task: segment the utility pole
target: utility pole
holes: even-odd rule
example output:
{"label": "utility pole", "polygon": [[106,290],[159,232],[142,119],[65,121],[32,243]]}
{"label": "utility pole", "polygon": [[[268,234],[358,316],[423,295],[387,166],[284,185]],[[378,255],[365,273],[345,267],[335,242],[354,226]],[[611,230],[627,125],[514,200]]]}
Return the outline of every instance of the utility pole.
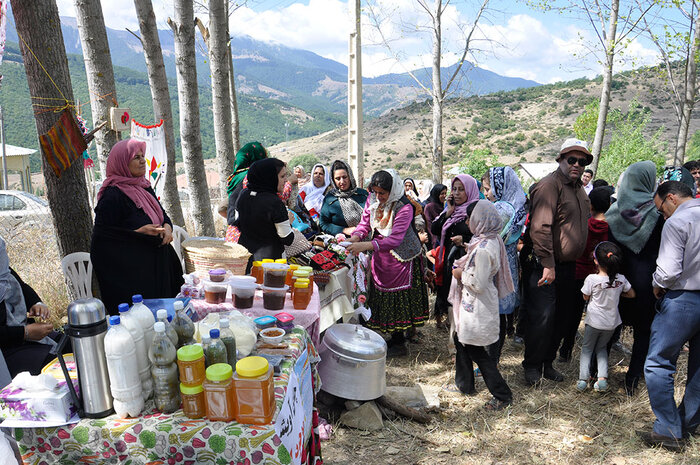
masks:
{"label": "utility pole", "polygon": [[361,0],[356,0],[349,3],[351,8],[354,19],[351,29],[349,40],[348,92],[348,162],[356,177],[358,187],[362,187],[364,182],[363,137],[362,92],[361,40]]}
{"label": "utility pole", "polygon": [[4,121],[4,117],[1,106],[0,109],[0,135],[2,147],[2,189],[8,189],[8,177],[6,155],[6,145],[5,140]]}

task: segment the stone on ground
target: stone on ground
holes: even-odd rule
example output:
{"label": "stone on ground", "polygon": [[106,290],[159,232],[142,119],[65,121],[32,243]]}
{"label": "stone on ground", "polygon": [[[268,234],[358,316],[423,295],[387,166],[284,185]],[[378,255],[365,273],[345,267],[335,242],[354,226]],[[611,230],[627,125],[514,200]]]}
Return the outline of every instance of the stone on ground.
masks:
{"label": "stone on ground", "polygon": [[379,409],[374,402],[367,402],[352,410],[344,412],[339,418],[339,422],[347,427],[369,431],[381,430],[383,427],[382,415]]}

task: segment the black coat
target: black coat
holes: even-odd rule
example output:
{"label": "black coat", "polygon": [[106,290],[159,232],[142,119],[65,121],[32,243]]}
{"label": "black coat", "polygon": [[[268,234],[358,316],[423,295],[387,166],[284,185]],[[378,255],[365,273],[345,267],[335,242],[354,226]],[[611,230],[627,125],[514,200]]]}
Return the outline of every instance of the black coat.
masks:
{"label": "black coat", "polygon": [[[451,272],[454,261],[460,258],[466,253],[464,248],[455,246],[450,238],[456,236],[462,236],[463,244],[469,242],[472,237],[472,235],[465,221],[461,221],[450,226],[445,235],[445,245],[443,268],[443,284],[438,286],[437,295],[442,299],[446,299],[449,293],[451,282],[452,273]],[[433,222],[431,227],[431,231],[437,242],[441,236],[442,232],[442,228],[447,218],[443,211]]]}
{"label": "black coat", "polygon": [[[95,209],[96,214],[90,253],[93,266],[99,284],[101,299],[110,315],[118,314],[118,304],[131,302],[132,295],[141,294],[145,298],[171,298],[177,295],[184,281],[182,275],[183,271],[175,250],[170,244],[163,246],[161,238],[136,232],[141,226],[152,223],[150,217],[141,209],[136,207],[133,201],[116,187],[107,187]],[[172,224],[167,214],[163,211],[164,223]],[[155,193],[149,187],[148,192],[155,197]]]}

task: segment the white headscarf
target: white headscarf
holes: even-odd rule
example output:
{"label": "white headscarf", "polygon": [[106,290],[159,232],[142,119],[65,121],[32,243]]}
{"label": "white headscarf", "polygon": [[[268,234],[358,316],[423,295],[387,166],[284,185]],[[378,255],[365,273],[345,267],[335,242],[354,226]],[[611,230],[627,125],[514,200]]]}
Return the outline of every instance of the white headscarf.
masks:
{"label": "white headscarf", "polygon": [[392,230],[395,214],[393,210],[395,203],[405,195],[404,185],[402,180],[396,171],[392,169],[384,170],[392,176],[392,187],[386,202],[381,205],[377,197],[373,192],[370,197],[370,215],[371,227],[385,237],[389,236]]}
{"label": "white headscarf", "polygon": [[419,191],[419,198],[421,202],[427,202],[430,197],[431,190],[435,184],[430,180],[424,180],[419,182],[420,186]]}
{"label": "white headscarf", "polygon": [[[314,210],[319,214],[321,210],[326,189],[330,183],[330,170],[322,164],[315,164],[311,171],[311,180],[301,188],[300,193],[304,192],[304,204],[309,211]],[[322,187],[316,187],[313,182],[313,174],[317,167],[321,167],[324,171],[324,183]]]}

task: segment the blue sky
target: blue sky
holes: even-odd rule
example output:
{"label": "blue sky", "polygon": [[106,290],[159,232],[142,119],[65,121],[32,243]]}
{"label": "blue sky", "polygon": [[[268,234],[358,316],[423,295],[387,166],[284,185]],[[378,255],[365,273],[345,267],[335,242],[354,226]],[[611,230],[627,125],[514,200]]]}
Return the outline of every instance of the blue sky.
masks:
{"label": "blue sky", "polygon": [[[546,83],[600,74],[600,66],[595,55],[587,52],[595,41],[589,23],[570,14],[534,10],[523,1],[491,0],[491,9],[480,25],[474,48],[480,50],[468,58],[477,65],[507,76],[524,78]],[[236,11],[231,20],[232,33],[249,35],[256,39],[308,50],[346,64],[350,18],[347,0],[249,0],[247,4]],[[372,0],[372,10],[363,0],[363,75],[374,76],[390,72],[404,72],[430,63],[430,37],[414,26],[425,22],[427,16],[418,9],[415,0]],[[457,61],[463,34],[458,28],[473,21],[475,1],[453,0],[443,20],[443,67]],[[101,0],[107,25],[113,28],[138,27],[132,3],[121,0]],[[618,70],[658,62],[658,52],[648,40],[636,39],[626,49],[624,60],[616,64]],[[172,15],[172,0],[153,0],[159,26],[165,30],[167,15]],[[62,15],[74,16],[73,0],[57,0]],[[381,44],[381,37],[372,18],[379,18],[381,32],[391,43],[390,50]],[[206,14],[199,13],[200,17],[206,22]],[[399,21],[411,26],[401,28]],[[622,1],[627,5],[633,0]]]}

